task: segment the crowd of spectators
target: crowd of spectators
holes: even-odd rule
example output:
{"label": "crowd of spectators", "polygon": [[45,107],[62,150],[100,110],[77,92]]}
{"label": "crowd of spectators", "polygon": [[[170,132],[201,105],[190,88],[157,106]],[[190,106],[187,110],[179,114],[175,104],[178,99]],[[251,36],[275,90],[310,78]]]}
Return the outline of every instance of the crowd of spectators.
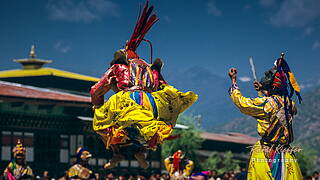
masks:
{"label": "crowd of spectators", "polygon": [[[170,178],[168,173],[164,171],[162,172],[154,172],[150,174],[118,174],[115,172],[108,172],[105,174],[95,173],[95,176],[96,180],[169,180]],[[247,172],[245,168],[242,168],[241,171],[230,171],[222,173],[219,174],[217,170],[204,171],[200,174],[204,174],[207,176],[197,176],[195,172],[189,179],[198,180],[246,180],[247,176]],[[57,178],[50,177],[49,173],[48,171],[44,171],[42,175],[43,176],[35,176],[35,180],[65,180],[69,179],[66,171],[61,177]],[[319,172],[315,171],[317,172],[312,173],[312,175],[304,177],[304,179],[302,180],[320,180],[320,176]],[[0,179],[4,179],[4,178],[0,176]]]}

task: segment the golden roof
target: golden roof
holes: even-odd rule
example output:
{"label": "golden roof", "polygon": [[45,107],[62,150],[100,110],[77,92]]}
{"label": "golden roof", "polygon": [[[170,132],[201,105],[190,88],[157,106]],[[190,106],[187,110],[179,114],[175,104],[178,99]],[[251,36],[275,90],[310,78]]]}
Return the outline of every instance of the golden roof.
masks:
{"label": "golden roof", "polygon": [[78,74],[52,68],[40,68],[38,69],[18,69],[12,70],[0,71],[0,78],[5,78],[20,77],[24,77],[43,76],[55,76],[73,79],[75,79],[87,81],[92,81],[96,82],[99,81],[99,78]]}
{"label": "golden roof", "polygon": [[13,60],[18,63],[22,64],[22,69],[18,69],[10,70],[0,71],[0,78],[4,78],[23,77],[46,76],[55,76],[67,78],[80,80],[87,81],[91,81],[96,82],[100,79],[93,77],[79,74],[65,71],[56,69],[54,68],[42,68],[43,65],[47,63],[51,63],[53,61],[38,59],[36,58],[35,47],[36,46],[32,45],[31,50],[29,56],[30,57],[25,59],[21,59]]}

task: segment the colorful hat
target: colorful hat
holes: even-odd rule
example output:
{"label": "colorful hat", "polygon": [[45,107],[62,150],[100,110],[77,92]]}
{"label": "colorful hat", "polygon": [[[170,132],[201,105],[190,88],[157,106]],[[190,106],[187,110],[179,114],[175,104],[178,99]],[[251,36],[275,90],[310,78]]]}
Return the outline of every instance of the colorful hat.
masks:
{"label": "colorful hat", "polygon": [[282,53],[280,57],[275,62],[275,67],[265,72],[265,76],[261,79],[260,83],[262,84],[264,90],[268,90],[275,87],[279,91],[281,95],[285,95],[291,99],[294,93],[298,96],[299,102],[302,100],[300,94],[300,88],[296,80],[294,75],[291,71],[287,63],[284,59],[284,53]]}
{"label": "colorful hat", "polygon": [[79,147],[76,152],[76,154],[77,162],[78,162],[82,161],[81,156],[84,151],[90,152],[85,148]]}
{"label": "colorful hat", "polygon": [[[277,59],[275,64],[276,72],[275,77],[273,81],[273,86],[278,87],[280,91],[282,96],[284,96],[284,104],[285,114],[288,121],[289,117],[288,110],[289,109],[289,113],[293,115],[292,108],[292,104],[291,99],[294,93],[295,93],[298,98],[300,104],[302,100],[300,93],[300,88],[293,73],[292,73],[288,64],[285,60],[284,57],[284,53],[281,53],[281,57]],[[289,102],[288,102],[287,103],[287,97],[289,98]],[[289,108],[286,107],[288,107],[288,104],[289,103]]]}
{"label": "colorful hat", "polygon": [[278,74],[278,76],[276,76],[274,83],[275,84],[280,81],[279,80],[281,81],[283,90],[288,92],[287,88],[286,88],[289,84],[290,93],[288,93],[289,98],[291,98],[295,92],[299,100],[300,103],[302,99],[300,95],[300,88],[293,73],[291,71],[289,66],[283,57],[284,57],[284,53],[282,53],[280,57],[276,61],[276,67]]}
{"label": "colorful hat", "polygon": [[26,147],[24,147],[20,139],[18,139],[17,142],[16,146],[14,147],[12,151],[14,156],[14,157],[21,156],[25,156],[26,152]]}

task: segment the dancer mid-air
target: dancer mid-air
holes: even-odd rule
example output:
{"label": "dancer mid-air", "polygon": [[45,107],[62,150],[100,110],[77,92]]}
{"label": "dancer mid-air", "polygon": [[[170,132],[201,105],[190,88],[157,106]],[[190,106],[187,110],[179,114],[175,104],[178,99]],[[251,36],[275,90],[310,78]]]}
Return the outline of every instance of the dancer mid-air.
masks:
{"label": "dancer mid-air", "polygon": [[302,175],[295,157],[290,146],[293,140],[292,121],[296,111],[295,103],[291,100],[294,91],[301,101],[300,89],[293,74],[290,69],[282,54],[280,58],[275,63],[274,67],[265,73],[265,77],[262,78],[260,82],[256,81],[254,82],[254,86],[257,91],[261,91],[265,96],[256,98],[249,98],[243,97],[236,83],[237,75],[237,71],[234,67],[229,70],[229,75],[232,81],[232,85],[229,92],[232,100],[242,113],[254,117],[258,123],[258,132],[262,139],[256,143],[252,150],[248,171],[248,180],[265,180],[269,179],[274,180],[298,180],[302,179]]}
{"label": "dancer mid-air", "polygon": [[[139,57],[136,51],[139,45],[143,40],[150,43],[150,41],[143,39],[147,32],[158,19],[156,15],[152,13],[154,6],[148,7],[148,1],[140,14],[131,38],[127,41],[125,49],[118,50],[114,55],[114,59],[111,61],[110,66],[101,80],[92,87],[90,92],[91,94],[94,113],[93,129],[101,136],[107,149],[110,147],[113,151],[113,158],[105,166],[105,168],[111,168],[115,167],[117,163],[124,159],[124,157],[121,152],[121,148],[128,145],[135,146],[137,150],[134,154],[141,167],[147,168],[148,164],[145,159],[144,152],[147,149],[155,150],[158,144],[162,144],[164,140],[170,136],[179,114],[185,110],[197,100],[197,95],[192,92],[183,93],[167,84],[161,74],[163,63],[161,59],[156,59],[153,64],[149,64]],[[110,97],[108,101],[104,103],[104,96],[111,88],[116,94]]]}

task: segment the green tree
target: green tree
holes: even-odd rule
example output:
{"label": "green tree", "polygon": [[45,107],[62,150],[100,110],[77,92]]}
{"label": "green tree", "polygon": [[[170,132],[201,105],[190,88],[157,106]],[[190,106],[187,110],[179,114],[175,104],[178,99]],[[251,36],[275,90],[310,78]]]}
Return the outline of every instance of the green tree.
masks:
{"label": "green tree", "polygon": [[314,149],[304,146],[301,152],[296,152],[296,157],[298,161],[299,166],[303,175],[305,176],[307,175],[311,175],[311,173],[315,170],[316,166],[317,153],[316,152]]}
{"label": "green tree", "polygon": [[202,163],[202,167],[204,167],[207,169],[212,169],[217,170],[218,173],[221,174],[225,172],[227,172],[231,170],[240,170],[240,166],[239,165],[240,161],[236,159],[234,159],[234,156],[232,152],[230,151],[228,151],[223,153],[213,152],[209,157],[209,158]]}

